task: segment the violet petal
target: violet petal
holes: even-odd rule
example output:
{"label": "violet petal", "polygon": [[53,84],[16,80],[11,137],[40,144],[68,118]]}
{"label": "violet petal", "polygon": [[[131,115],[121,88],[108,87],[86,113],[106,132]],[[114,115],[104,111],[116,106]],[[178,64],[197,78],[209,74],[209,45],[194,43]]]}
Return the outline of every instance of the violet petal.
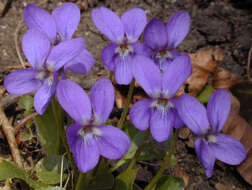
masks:
{"label": "violet petal", "polygon": [[76,83],[72,81],[68,80],[60,80],[58,83],[57,90],[56,92],[58,100],[60,104],[63,108],[77,123],[82,124],[88,124],[90,119],[91,119],[91,104],[88,96],[84,90]]}
{"label": "violet petal", "polygon": [[225,90],[216,90],[211,96],[208,102],[207,109],[207,113],[209,121],[215,132],[219,132],[221,130],[225,123],[228,117],[231,107],[231,98],[229,93]]}
{"label": "violet petal", "polygon": [[14,71],[5,77],[4,82],[4,86],[9,93],[12,94],[24,94],[29,93],[35,90],[41,85],[41,81],[36,78],[36,77],[38,74],[40,72],[33,69],[29,68],[27,69],[21,69]]}
{"label": "violet petal", "polygon": [[102,50],[102,60],[104,64],[110,71],[114,71],[115,69],[115,59],[116,55],[115,51],[118,46],[117,44],[111,44],[107,46]]}
{"label": "violet petal", "polygon": [[192,66],[190,58],[188,55],[184,55],[177,57],[167,68],[163,75],[162,86],[163,95],[164,94],[170,98],[174,96],[179,89],[184,83],[191,74],[192,72]]}
{"label": "violet petal", "polygon": [[47,57],[50,50],[50,42],[46,36],[42,33],[37,30],[33,29],[29,29],[23,36],[22,41],[22,48],[25,55],[29,62],[32,66],[34,68],[42,68],[45,62]]}
{"label": "violet petal", "polygon": [[188,12],[181,10],[172,15],[168,21],[167,26],[167,31],[168,47],[169,49],[173,49],[177,47],[184,39],[188,33],[190,28],[190,16],[188,13]]}
{"label": "violet petal", "polygon": [[73,149],[74,145],[75,145],[75,141],[76,141],[78,137],[79,139],[79,130],[83,128],[83,127],[84,126],[77,123],[73,123],[75,124],[71,124],[67,129],[66,134],[68,143],[70,148]]}
{"label": "violet petal", "polygon": [[138,101],[131,107],[130,112],[130,120],[134,125],[137,129],[141,130],[145,130],[149,127],[150,123],[151,110],[151,106],[152,100],[150,99],[143,99]]}
{"label": "violet petal", "polygon": [[64,3],[53,10],[52,15],[54,17],[56,24],[57,31],[59,34],[62,41],[65,40],[69,40],[71,39],[73,34],[76,30],[80,21],[80,10],[76,4],[67,2],[69,3]]}
{"label": "violet petal", "polygon": [[53,78],[49,77],[44,80],[42,85],[37,91],[34,97],[34,107],[37,113],[42,114],[44,113],[48,106],[52,97],[54,96],[56,89],[57,81],[56,77]]}
{"label": "violet petal", "polygon": [[213,150],[209,147],[207,142],[204,139],[200,138],[195,141],[195,150],[198,157],[200,161],[204,168],[206,174],[209,179],[212,175],[215,161],[215,156]]}
{"label": "violet petal", "polygon": [[162,87],[161,88],[162,82],[162,75],[160,71],[153,61],[149,58],[143,56],[137,55],[139,56],[135,56],[133,60],[133,74],[136,80],[145,91],[150,97],[159,97]]}
{"label": "violet petal", "polygon": [[104,7],[100,7],[100,8],[93,9],[92,14],[92,20],[95,25],[100,31],[101,32],[109,38],[109,40],[115,43],[122,43],[124,38],[124,30],[123,25],[119,16],[109,9],[108,9]]}
{"label": "violet petal", "polygon": [[161,50],[165,48],[166,48],[167,44],[167,36],[166,27],[165,25],[160,19],[156,18],[152,18],[150,22],[147,25],[144,32],[144,39],[147,45],[153,49],[154,50]]}
{"label": "violet petal", "polygon": [[71,70],[73,72],[80,74],[84,74],[91,70],[94,64],[94,59],[91,53],[85,49],[81,51],[79,55],[78,55],[65,65],[64,68],[66,70]]}
{"label": "violet petal", "polygon": [[138,8],[134,8],[127,11],[122,15],[121,20],[123,24],[125,33],[126,33],[127,39],[128,42],[131,43],[136,42],[140,36],[144,29],[147,23],[147,18],[146,14],[143,9]]}
{"label": "violet petal", "polygon": [[24,20],[27,25],[29,29],[34,29],[39,31],[45,34],[51,42],[54,42],[56,39],[56,26],[54,18],[48,12],[41,8],[33,4],[29,4],[25,7],[24,12]]}
{"label": "violet petal", "polygon": [[169,136],[170,137],[174,124],[175,118],[174,113],[170,110],[168,110],[164,112],[158,109],[155,109],[152,113],[151,115],[150,126],[151,133],[153,137],[156,141],[161,142],[168,140]]}
{"label": "violet petal", "polygon": [[114,88],[110,80],[105,78],[103,78],[99,80],[93,85],[91,89],[90,96],[91,104],[93,109],[94,119],[96,123],[96,125],[101,125],[99,124],[105,123],[109,116],[113,108],[114,104],[115,95]]}
{"label": "violet petal", "polygon": [[205,107],[195,98],[189,95],[185,94],[184,94],[180,96],[176,101],[175,107],[181,119],[192,132],[199,136],[204,135],[208,132],[209,128],[209,124]]}
{"label": "violet petal", "polygon": [[241,142],[234,138],[228,135],[222,134],[218,134],[214,136],[216,139],[216,143],[209,143],[209,145],[213,151],[217,159],[225,163],[232,165],[238,165],[243,161],[245,160],[246,156],[246,151],[244,147],[241,143]]}
{"label": "violet petal", "polygon": [[130,45],[133,46],[135,56],[136,55],[140,55],[148,57],[150,57],[151,53],[151,51],[149,47],[143,43],[141,42],[136,42]]}
{"label": "violet petal", "polygon": [[130,146],[130,140],[128,136],[121,130],[113,126],[101,126],[97,129],[101,131],[101,135],[99,136],[97,136],[96,140],[99,151],[100,154],[106,158],[111,159],[118,159],[122,157],[128,150]]}
{"label": "violet petal", "polygon": [[83,38],[75,38],[71,40],[64,41],[53,47],[48,57],[46,64],[47,64],[47,68],[51,71],[56,71],[60,69],[60,68],[80,54],[84,47],[85,43],[85,42]]}
{"label": "violet petal", "polygon": [[75,143],[71,148],[76,163],[79,170],[84,173],[89,171],[93,169],[98,164],[99,158],[99,152],[96,141],[92,134],[90,134],[84,138],[80,136],[79,135],[75,142]]}
{"label": "violet petal", "polygon": [[115,59],[115,69],[114,73],[116,82],[119,84],[124,85],[128,85],[131,81],[133,77],[132,70],[132,56],[130,55],[128,55],[124,57],[122,57],[118,55]]}

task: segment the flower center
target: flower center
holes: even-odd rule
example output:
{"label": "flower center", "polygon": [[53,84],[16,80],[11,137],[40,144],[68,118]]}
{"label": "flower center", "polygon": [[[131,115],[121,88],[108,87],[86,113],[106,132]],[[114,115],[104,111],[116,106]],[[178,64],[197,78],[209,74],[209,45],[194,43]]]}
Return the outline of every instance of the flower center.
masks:
{"label": "flower center", "polygon": [[217,138],[213,135],[211,134],[206,136],[206,140],[211,143],[216,143],[217,142]]}
{"label": "flower center", "polygon": [[160,104],[162,104],[164,106],[168,103],[168,99],[166,98],[158,98],[159,105]]}
{"label": "flower center", "polygon": [[172,53],[168,50],[164,49],[165,50],[161,50],[156,54],[156,58],[160,60],[165,59],[172,59],[173,57]]}
{"label": "flower center", "polygon": [[157,109],[163,113],[165,114],[169,109],[173,107],[173,105],[171,101],[168,100],[170,99],[161,97],[156,99],[152,102],[151,106],[153,109]]}
{"label": "flower center", "polygon": [[95,126],[93,125],[86,125],[78,131],[78,134],[84,138],[86,138],[91,135],[100,136],[101,134],[101,130]]}
{"label": "flower center", "polygon": [[133,47],[131,45],[124,43],[122,44],[115,49],[115,53],[120,55],[120,57],[124,58],[128,56],[128,55],[133,53]]}
{"label": "flower center", "polygon": [[43,70],[37,74],[36,78],[42,81],[46,78],[51,77],[49,78],[53,78],[53,73],[51,71],[47,70]]}
{"label": "flower center", "polygon": [[167,61],[167,59],[169,64],[169,61],[172,61],[173,57],[172,53],[168,50],[164,49],[165,50],[161,50],[154,55],[153,57],[155,62],[159,67],[161,71],[164,71],[166,67]]}

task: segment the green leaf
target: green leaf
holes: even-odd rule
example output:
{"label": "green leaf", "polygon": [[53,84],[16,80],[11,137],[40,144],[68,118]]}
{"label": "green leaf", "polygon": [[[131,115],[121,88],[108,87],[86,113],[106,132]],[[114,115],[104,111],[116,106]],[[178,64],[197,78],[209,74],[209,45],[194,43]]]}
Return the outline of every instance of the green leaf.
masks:
{"label": "green leaf", "polygon": [[108,171],[103,173],[98,174],[93,178],[91,183],[89,185],[87,189],[90,190],[99,190],[112,189],[114,182],[114,176],[110,173]]}
{"label": "green leaf", "polygon": [[21,97],[18,102],[18,106],[21,108],[27,110],[25,111],[30,110],[33,108],[33,102],[34,100],[32,96],[28,95],[25,95],[21,96]]}
{"label": "green leaf", "polygon": [[197,98],[200,102],[204,104],[205,103],[207,103],[211,95],[215,90],[211,85],[206,85],[203,89],[199,94],[197,97]]}
{"label": "green leaf", "polygon": [[133,132],[134,130],[134,126],[131,124],[129,123],[128,122],[126,127],[124,127],[125,131],[129,136],[131,140],[130,143],[130,147],[127,153],[114,165],[113,166],[112,171],[116,170],[118,168],[129,161],[134,156],[136,152],[138,147],[142,144],[144,139],[145,133],[144,131],[140,131],[136,130],[137,131]]}
{"label": "green leaf", "polygon": [[240,112],[241,116],[242,116],[247,120],[250,125],[252,125],[252,89],[252,84],[248,82],[242,82],[237,84],[231,88],[231,92],[239,99],[240,103]]}
{"label": "green leaf", "polygon": [[32,187],[32,188],[37,189],[44,187],[44,188],[49,186],[42,183],[36,181],[32,179],[28,173],[21,169],[19,167],[12,163],[8,162],[4,160],[3,159],[0,163],[0,180],[3,180],[13,178],[18,178],[23,180]]}
{"label": "green leaf", "polygon": [[180,178],[179,178],[172,176],[163,176],[158,182],[155,189],[156,190],[184,190],[184,183],[182,179]]}
{"label": "green leaf", "polygon": [[56,119],[62,119],[60,118],[55,118],[54,115],[53,110],[53,106],[51,102],[46,111],[43,115],[38,115],[40,116],[35,117],[35,123],[37,128],[40,141],[43,148],[47,155],[53,155],[58,154],[58,150],[60,145],[59,139],[57,137],[57,124]]}
{"label": "green leaf", "polygon": [[123,172],[116,177],[115,183],[113,189],[114,190],[133,190],[133,184],[135,180],[137,174],[138,168],[134,168],[132,169],[128,169]]}
{"label": "green leaf", "polygon": [[[60,177],[61,167],[62,157],[57,155],[50,155],[46,157],[41,159],[36,165],[35,168],[36,173],[37,173],[38,180],[46,184],[50,184],[52,185],[60,183]],[[68,165],[65,159],[62,161],[64,162],[63,166],[63,172],[68,166]],[[63,173],[63,182],[67,177],[67,175]]]}
{"label": "green leaf", "polygon": [[[146,131],[140,131],[135,128],[131,123],[127,122],[124,127],[125,131],[129,136],[131,140],[131,144],[129,149],[127,153],[112,167],[112,171],[116,170],[118,168],[129,161],[131,159],[132,159],[136,152],[138,148],[143,142]],[[151,135],[149,136],[147,144],[144,148],[137,160],[139,161],[142,160],[146,161],[149,160],[159,159],[163,159],[164,156],[166,151],[170,148],[172,139],[173,139],[173,133],[168,140],[164,142],[160,143],[158,143],[153,139]]]}

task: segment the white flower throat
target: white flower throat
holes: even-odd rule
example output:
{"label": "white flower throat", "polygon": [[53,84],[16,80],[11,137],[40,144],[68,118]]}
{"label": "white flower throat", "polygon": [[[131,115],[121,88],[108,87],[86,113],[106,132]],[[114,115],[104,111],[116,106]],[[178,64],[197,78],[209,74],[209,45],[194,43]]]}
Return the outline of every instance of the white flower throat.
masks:
{"label": "white flower throat", "polygon": [[133,53],[133,48],[132,46],[125,43],[126,44],[122,44],[115,49],[115,53],[120,55],[120,57],[124,58]]}

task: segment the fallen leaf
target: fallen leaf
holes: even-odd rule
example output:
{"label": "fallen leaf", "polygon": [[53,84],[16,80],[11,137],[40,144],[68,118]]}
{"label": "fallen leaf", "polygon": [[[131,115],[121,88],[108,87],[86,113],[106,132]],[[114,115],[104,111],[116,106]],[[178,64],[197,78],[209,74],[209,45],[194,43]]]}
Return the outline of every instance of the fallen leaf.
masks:
{"label": "fallen leaf", "polygon": [[191,132],[190,131],[187,127],[184,127],[180,129],[179,132],[179,138],[184,139],[185,140],[186,138],[187,140]]}
{"label": "fallen leaf", "polygon": [[117,108],[122,109],[124,104],[125,104],[126,100],[126,98],[121,94],[119,90],[115,89],[115,101]]}
{"label": "fallen leaf", "polygon": [[215,188],[218,190],[232,190],[232,186],[231,188],[230,186],[219,183],[217,183],[216,185],[215,183]]}
{"label": "fallen leaf", "polygon": [[174,168],[173,174],[175,177],[179,177],[179,178],[183,179],[185,188],[189,185],[190,180],[190,176],[179,167],[179,165],[175,165]]}
{"label": "fallen leaf", "polygon": [[216,89],[228,89],[234,85],[241,81],[241,79],[236,75],[225,69],[221,67],[217,67],[215,72],[214,74],[212,86]]}
{"label": "fallen leaf", "polygon": [[[214,72],[217,66],[218,62],[222,61],[224,56],[224,55],[223,51],[219,48],[215,48],[215,49],[211,48],[203,50],[200,50],[195,53],[189,54],[190,56],[193,68],[193,72],[191,76],[189,77],[185,83],[187,85],[188,85],[189,94],[196,96],[202,89],[207,83],[210,76],[212,72]],[[185,87],[185,85],[179,90],[179,91],[177,95],[184,93]]]}
{"label": "fallen leaf", "polygon": [[247,152],[247,157],[245,161],[237,168],[240,174],[248,183],[252,185],[252,137],[251,139],[252,133],[252,128],[245,119],[244,119],[239,115],[240,105],[239,101],[236,97],[232,96],[232,105],[230,113],[228,118],[222,130],[225,133],[232,136],[241,142],[244,146]]}

